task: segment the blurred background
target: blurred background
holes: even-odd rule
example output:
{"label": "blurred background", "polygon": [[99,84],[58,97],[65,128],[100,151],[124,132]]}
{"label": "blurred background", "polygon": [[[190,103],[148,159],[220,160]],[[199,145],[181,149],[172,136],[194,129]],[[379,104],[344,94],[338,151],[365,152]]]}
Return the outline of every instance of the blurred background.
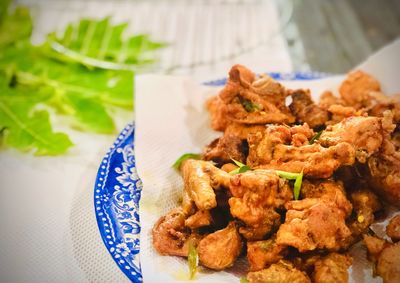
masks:
{"label": "blurred background", "polygon": [[111,15],[114,22],[129,22],[128,33],[146,33],[156,40],[166,42],[170,45],[159,53],[159,60],[150,71],[172,74],[189,74],[205,79],[225,74],[234,61],[246,63],[256,71],[315,71],[331,73],[344,73],[359,63],[372,53],[400,35],[400,0],[377,0],[339,0],[335,1],[311,0],[286,1],[282,0],[226,0],[222,1],[200,0],[187,1],[183,0],[119,0],[109,1],[89,0],[85,1],[71,0],[19,0],[15,3],[27,5],[31,8],[35,22],[34,39],[39,42],[47,33],[56,29],[62,30],[67,23],[75,21],[82,17],[99,18]]}

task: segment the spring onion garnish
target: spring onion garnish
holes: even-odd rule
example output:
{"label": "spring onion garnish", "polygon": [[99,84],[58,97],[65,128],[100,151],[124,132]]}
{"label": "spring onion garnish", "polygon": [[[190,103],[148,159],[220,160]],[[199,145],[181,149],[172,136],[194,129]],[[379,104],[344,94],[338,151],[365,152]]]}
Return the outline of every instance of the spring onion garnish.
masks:
{"label": "spring onion garnish", "polygon": [[319,139],[323,131],[322,129],[321,131],[317,132],[311,139],[309,142],[309,144],[313,144],[315,141]]}
{"label": "spring onion garnish", "polygon": [[178,170],[179,170],[180,166],[181,166],[182,162],[188,159],[199,159],[201,158],[201,154],[190,153],[186,153],[179,157],[172,166],[174,168]]}
{"label": "spring onion garnish", "polygon": [[234,159],[230,159],[240,168],[238,168],[229,172],[232,176],[233,175],[246,172],[247,171],[251,170],[250,166],[244,164]]}
{"label": "spring onion garnish", "polygon": [[241,97],[240,102],[247,112],[253,112],[258,111],[262,109],[262,105],[255,103],[250,100],[243,98],[242,99]]}
{"label": "spring onion garnish", "polygon": [[249,281],[245,278],[247,277],[241,277],[240,283],[248,283]]}
{"label": "spring onion garnish", "polygon": [[189,271],[189,278],[192,279],[193,279],[197,271],[198,264],[199,262],[198,253],[196,249],[196,248],[192,242],[190,242],[189,245],[188,261]]}
{"label": "spring onion garnish", "polygon": [[303,176],[303,172],[299,173],[294,173],[277,170],[276,169],[276,173],[277,173],[279,177],[289,180],[295,180],[293,192],[294,192],[294,196],[295,200],[297,200],[299,199],[300,191],[302,183]]}

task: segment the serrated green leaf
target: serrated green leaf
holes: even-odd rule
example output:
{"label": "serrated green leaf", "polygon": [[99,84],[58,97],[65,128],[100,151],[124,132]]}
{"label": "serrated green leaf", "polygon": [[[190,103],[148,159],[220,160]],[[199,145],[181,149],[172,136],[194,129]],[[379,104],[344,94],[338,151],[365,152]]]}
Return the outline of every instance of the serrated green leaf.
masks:
{"label": "serrated green leaf", "polygon": [[59,37],[55,32],[49,35],[46,43],[43,47],[50,56],[55,59],[68,62],[76,62],[88,67],[135,70],[139,66],[152,63],[155,57],[154,50],[164,47],[166,44],[152,41],[149,36],[144,34],[136,35],[123,39],[123,35],[127,27],[126,23],[115,25],[111,23],[109,18],[105,18],[101,20],[83,19],[76,25],[69,25],[63,35]]}
{"label": "serrated green leaf", "polygon": [[4,134],[3,141],[5,145],[14,147],[22,151],[29,151],[33,149],[35,150],[35,155],[56,155],[65,153],[72,144],[68,136],[62,133],[53,133],[49,119],[49,115],[47,111],[34,111],[31,114],[33,104],[30,105],[26,102],[0,100],[0,128],[4,128]]}
{"label": "serrated green leaf", "polygon": [[8,8],[8,1],[3,2],[5,3],[0,4],[1,9],[2,17],[0,25],[0,47],[4,47],[8,45],[12,44],[19,40],[24,39],[29,39],[32,31],[32,21],[28,9],[24,7],[17,7],[11,14],[7,14],[6,12]]}

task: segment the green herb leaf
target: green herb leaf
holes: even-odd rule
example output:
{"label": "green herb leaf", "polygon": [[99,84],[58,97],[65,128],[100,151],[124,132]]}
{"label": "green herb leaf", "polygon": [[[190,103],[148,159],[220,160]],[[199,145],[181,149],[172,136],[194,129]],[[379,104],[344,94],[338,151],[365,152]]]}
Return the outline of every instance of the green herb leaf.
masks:
{"label": "green herb leaf", "polygon": [[296,200],[300,199],[299,198],[302,182],[303,176],[303,170],[296,179],[294,185],[294,190],[293,188],[294,194],[295,201]]}
{"label": "green herb leaf", "polygon": [[119,70],[123,69],[130,70],[137,70],[138,66],[154,62],[155,57],[154,50],[164,47],[167,44],[151,41],[148,35],[142,34],[132,36],[124,39],[124,33],[127,27],[126,23],[116,25],[110,24],[110,18],[105,18],[101,20],[83,19],[77,24],[70,24],[66,29],[62,37],[54,33],[49,34],[45,46],[52,57],[62,61],[71,62],[77,62],[85,66]]}
{"label": "green herb leaf", "polygon": [[276,170],[275,171],[278,175],[279,177],[289,180],[296,180],[300,174],[301,173],[296,173],[288,172],[284,171]]}
{"label": "green herb leaf", "polygon": [[251,167],[240,162],[234,159],[230,159],[240,168],[235,169],[230,172],[228,172],[232,175],[233,175],[246,172],[247,171],[251,170]]}
{"label": "green herb leaf", "polygon": [[[2,143],[24,151],[34,149],[38,155],[52,155],[64,153],[72,144],[67,135],[53,132],[47,110],[33,111],[38,107],[53,107],[57,114],[65,116],[74,128],[99,133],[115,133],[115,126],[111,114],[115,107],[121,107],[132,110],[133,106],[133,91],[134,75],[131,66],[151,63],[155,59],[153,51],[165,45],[151,41],[147,35],[137,35],[122,39],[127,24],[111,25],[108,18],[101,20],[83,20],[66,28],[64,35],[59,37],[54,33],[50,34],[46,42],[40,46],[33,46],[30,41],[32,29],[32,20],[28,9],[19,6],[12,13],[7,13],[9,1],[0,2],[0,126]],[[116,64],[129,64],[129,68],[115,68]],[[66,54],[58,50],[54,46],[62,47]],[[101,67],[92,62],[102,62]],[[71,52],[78,57],[69,56]]]}
{"label": "green herb leaf", "polygon": [[309,142],[309,144],[314,144],[316,140],[318,140],[320,137],[323,131],[322,129],[321,131],[317,132],[311,139]]}
{"label": "green herb leaf", "polygon": [[189,273],[189,278],[192,280],[197,272],[198,263],[199,263],[198,253],[195,246],[194,246],[192,242],[190,242],[189,245],[188,261]]}
{"label": "green herb leaf", "polygon": [[190,159],[201,159],[201,154],[191,153],[188,153],[184,154],[177,159],[172,166],[174,168],[178,170],[179,170],[181,165],[183,162],[184,161]]}
{"label": "green herb leaf", "polygon": [[5,2],[0,4],[1,21],[0,26],[0,48],[14,43],[19,40],[26,40],[30,37],[32,30],[32,20],[29,13],[28,9],[24,7],[18,7],[14,10],[12,14],[7,14],[8,6],[8,1],[3,1]]}
{"label": "green herb leaf", "polygon": [[241,277],[240,283],[248,283],[249,282],[246,277]]}
{"label": "green herb leaf", "polygon": [[[13,93],[4,94],[4,89],[2,89],[0,99],[0,128],[5,128],[4,131],[3,143],[23,151],[29,151],[35,148],[35,155],[56,155],[64,153],[73,145],[68,136],[62,133],[55,133],[52,131],[48,112],[43,110],[31,112],[34,104],[31,100],[18,100],[18,98],[9,98],[6,96],[12,96]],[[16,96],[22,96],[18,92]]]}
{"label": "green herb leaf", "polygon": [[254,112],[262,109],[262,106],[251,101],[247,99],[243,98],[242,97],[240,101],[243,106],[247,112]]}

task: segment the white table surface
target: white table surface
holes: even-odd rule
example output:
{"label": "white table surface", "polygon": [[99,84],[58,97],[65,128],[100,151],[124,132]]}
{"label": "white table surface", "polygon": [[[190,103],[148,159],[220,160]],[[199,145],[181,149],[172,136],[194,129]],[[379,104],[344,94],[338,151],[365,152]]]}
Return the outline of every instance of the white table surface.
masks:
{"label": "white table surface", "polygon": [[[93,186],[99,163],[116,136],[99,135],[77,132],[63,127],[58,117],[52,116],[58,129],[68,131],[75,145],[67,155],[56,157],[35,157],[9,149],[0,151],[0,282],[127,282],[127,278],[118,268],[104,246],[98,230],[93,207]],[[279,33],[279,21],[275,1],[225,1],[226,7],[208,5],[204,13],[195,6],[183,9],[181,1],[175,1],[173,6],[156,6],[160,1],[119,1],[111,2],[91,1],[87,2],[73,1],[26,1],[33,9],[36,22],[35,40],[39,41],[45,33],[81,16],[97,16],[114,15],[117,21],[128,19],[136,23],[135,31],[145,31],[154,33],[155,37],[162,38],[157,25],[152,19],[167,13],[170,18],[178,17],[182,23],[189,22],[195,16],[200,22],[202,13],[215,15],[209,21],[215,21],[216,17],[224,17],[228,22],[234,16],[238,19],[238,13],[245,15],[237,22],[240,27],[248,24],[246,19],[252,19],[251,28],[236,34],[240,37],[245,34],[244,40],[254,40],[256,47],[250,51],[241,51],[239,56],[231,56],[223,60],[219,59],[223,55],[209,55],[213,49],[205,47],[199,51],[203,55],[188,55],[186,59],[179,58],[179,52],[190,52],[199,40],[195,38],[188,39],[187,35],[194,32],[180,33],[170,31],[166,39],[175,42],[185,42],[185,44],[169,48],[160,58],[158,72],[192,76],[199,81],[223,77],[234,63],[241,63],[258,72],[271,71],[291,71],[292,66],[284,40]],[[226,48],[226,54],[234,54],[239,47],[231,42],[232,26],[223,22],[211,22],[220,35],[215,50],[219,51],[219,46]],[[118,129],[122,129],[125,124],[132,121],[134,113],[121,112],[115,114],[118,121]],[[196,61],[200,56],[205,63],[210,58],[215,58],[204,66],[191,66],[191,62]],[[137,18],[145,11],[152,11],[153,17]],[[257,38],[261,36],[265,39],[258,45]],[[167,68],[175,65],[181,66],[172,70]],[[262,8],[257,9],[257,3],[263,3]],[[200,3],[209,3],[212,1],[196,1]],[[234,8],[240,4],[240,9]],[[199,27],[203,26],[201,21]]]}

